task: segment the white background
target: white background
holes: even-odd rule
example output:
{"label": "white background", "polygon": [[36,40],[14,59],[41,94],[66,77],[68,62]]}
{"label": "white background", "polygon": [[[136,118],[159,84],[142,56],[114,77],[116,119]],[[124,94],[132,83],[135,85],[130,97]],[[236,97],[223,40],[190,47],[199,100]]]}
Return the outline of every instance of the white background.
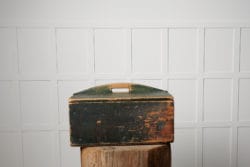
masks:
{"label": "white background", "polygon": [[68,1],[64,0],[26,0],[22,1],[14,0],[2,1],[0,3],[0,167],[80,167],[80,150],[69,146],[68,116],[67,99],[75,92],[97,85],[112,82],[121,82],[126,81],[140,83],[168,90],[174,95],[176,103],[175,118],[175,141],[172,145],[173,159],[173,167],[250,167],[250,161],[250,53],[250,0],[205,0],[151,1],[147,0],[107,1],[87,0],[83,1],[75,0]]}

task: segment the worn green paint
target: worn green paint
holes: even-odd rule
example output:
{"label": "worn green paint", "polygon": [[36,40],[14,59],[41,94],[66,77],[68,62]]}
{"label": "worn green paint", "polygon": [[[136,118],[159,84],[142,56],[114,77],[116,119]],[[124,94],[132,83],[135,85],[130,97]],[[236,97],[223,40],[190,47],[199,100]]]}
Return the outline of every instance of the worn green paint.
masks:
{"label": "worn green paint", "polygon": [[173,99],[172,95],[167,92],[169,91],[166,91],[159,89],[143,85],[137,84],[129,84],[131,89],[130,89],[129,93],[113,93],[111,87],[110,89],[110,84],[108,85],[104,85],[91,88],[74,94],[70,99],[70,101],[74,101],[75,99],[83,101],[85,100],[87,101],[92,100],[90,101],[107,100],[125,100],[132,99],[130,100],[141,99],[150,99],[148,100],[157,99]]}
{"label": "worn green paint", "polygon": [[[70,125],[71,145],[76,146],[87,146],[110,145],[122,145],[145,144],[155,144],[171,142],[173,141],[174,126],[174,106],[173,97],[166,91],[151,87],[135,84],[124,84],[131,90],[127,93],[113,93],[112,88],[117,86],[117,83],[114,87],[113,83],[110,85],[105,85],[91,88],[74,94],[69,100],[70,118]],[[118,84],[119,88],[121,85]]]}

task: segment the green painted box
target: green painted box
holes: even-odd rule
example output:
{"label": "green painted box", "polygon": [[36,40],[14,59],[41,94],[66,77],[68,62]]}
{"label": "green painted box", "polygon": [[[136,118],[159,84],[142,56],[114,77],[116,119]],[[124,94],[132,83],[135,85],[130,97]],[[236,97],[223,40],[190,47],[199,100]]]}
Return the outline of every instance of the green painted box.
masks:
{"label": "green painted box", "polygon": [[125,83],[116,83],[114,84],[104,85],[91,88],[74,94],[69,100],[70,133],[71,146],[91,146],[114,145],[124,145],[147,144],[155,144],[172,142],[174,139],[174,101],[172,96],[167,91],[147,86],[137,84]]}

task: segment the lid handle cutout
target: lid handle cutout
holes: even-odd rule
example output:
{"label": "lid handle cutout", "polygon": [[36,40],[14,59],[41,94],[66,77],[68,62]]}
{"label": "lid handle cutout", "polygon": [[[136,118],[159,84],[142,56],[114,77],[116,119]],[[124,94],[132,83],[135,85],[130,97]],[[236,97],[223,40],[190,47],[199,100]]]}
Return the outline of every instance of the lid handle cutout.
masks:
{"label": "lid handle cutout", "polygon": [[111,88],[112,93],[129,93],[129,88]]}
{"label": "lid handle cutout", "polygon": [[110,89],[112,92],[113,93],[129,93],[131,90],[131,84],[127,83],[115,83],[117,84],[112,84],[110,85]]}

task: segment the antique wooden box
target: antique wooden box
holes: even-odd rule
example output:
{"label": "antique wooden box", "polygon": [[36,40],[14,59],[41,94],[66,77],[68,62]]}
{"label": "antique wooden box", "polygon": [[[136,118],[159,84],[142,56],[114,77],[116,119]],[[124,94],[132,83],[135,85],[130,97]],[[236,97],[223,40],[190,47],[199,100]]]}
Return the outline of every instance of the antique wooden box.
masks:
{"label": "antique wooden box", "polygon": [[154,144],[156,144],[172,142],[174,138],[174,104],[173,97],[166,91],[155,88],[137,84],[123,83],[117,83],[115,84],[104,85],[95,87],[76,93],[69,99],[70,132],[71,144],[73,146],[91,146],[114,145]]}

